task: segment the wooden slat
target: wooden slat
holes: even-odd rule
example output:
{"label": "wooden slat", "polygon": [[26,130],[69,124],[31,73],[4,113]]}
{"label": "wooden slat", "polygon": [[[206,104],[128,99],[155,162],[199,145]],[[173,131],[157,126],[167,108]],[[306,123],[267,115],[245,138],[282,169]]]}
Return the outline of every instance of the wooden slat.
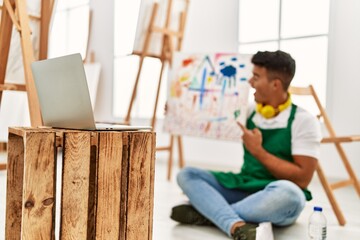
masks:
{"label": "wooden slat", "polygon": [[[40,16],[36,16],[36,15],[29,14],[28,17],[29,15],[29,19],[33,20],[40,21],[41,17],[40,19]],[[3,8],[2,4],[1,6],[0,4],[0,10],[4,9]]]}
{"label": "wooden slat", "polygon": [[334,137],[326,137],[321,140],[321,143],[342,143],[349,142],[360,141],[360,136],[338,136]]}
{"label": "wooden slat", "polygon": [[[90,169],[89,190],[89,198],[88,205],[89,209],[88,220],[88,230],[87,237],[88,235],[88,240],[92,240],[95,239],[96,233],[96,214],[97,192],[97,177],[98,149],[97,145],[91,145],[90,162]],[[92,138],[94,137],[93,135]]]}
{"label": "wooden slat", "polygon": [[335,190],[336,189],[352,185],[354,184],[354,181],[351,179],[347,180],[345,180],[330,184],[331,188]]}
{"label": "wooden slat", "polygon": [[157,146],[156,151],[168,151],[172,148],[169,146],[165,146],[167,147],[158,147]]}
{"label": "wooden slat", "polygon": [[6,170],[7,168],[7,164],[5,163],[0,163],[0,170]]}
{"label": "wooden slat", "polygon": [[89,132],[65,132],[64,135],[63,162],[62,196],[61,216],[60,225],[60,239],[69,239],[86,240],[88,232],[89,198],[90,174],[90,157],[91,147],[90,142],[91,140]]}
{"label": "wooden slat", "polygon": [[15,91],[26,91],[26,86],[24,84],[20,84],[6,83],[4,84],[0,84],[0,91],[10,90]]}
{"label": "wooden slat", "polygon": [[132,133],[130,138],[129,173],[128,179],[129,179],[128,187],[127,218],[127,233],[126,240],[133,240],[144,239],[144,236],[149,236],[151,230],[150,221],[151,223],[150,215],[152,204],[151,200],[153,191],[153,185],[151,181],[152,177],[151,170],[151,162],[148,162],[154,160],[154,148],[152,133]]}
{"label": "wooden slat", "polygon": [[24,163],[24,169],[22,223],[22,239],[55,239],[55,200],[56,196],[55,191],[56,186],[55,181],[56,176],[55,169],[55,133],[26,133],[25,148],[24,152],[26,161]]}
{"label": "wooden slat", "polygon": [[100,133],[99,144],[98,178],[97,187],[98,185],[97,211],[96,218],[96,239],[120,239],[120,194],[119,190],[121,189],[121,163],[123,148],[122,141],[123,133],[117,132],[106,132]]}
{"label": "wooden slat", "polygon": [[8,167],[12,170],[7,172],[7,187],[6,210],[5,237],[5,239],[12,240],[21,240],[21,233],[22,203],[22,199],[24,160],[24,143],[22,137],[15,135],[10,133],[8,141]]}
{"label": "wooden slat", "polygon": [[5,142],[0,142],[0,152],[4,152],[7,151],[7,143]]}
{"label": "wooden slat", "polygon": [[149,199],[150,203],[149,218],[149,229],[148,240],[152,240],[153,230],[153,218],[154,198],[154,188],[155,168],[155,157],[156,147],[155,149],[156,143],[156,134],[152,134],[151,137],[150,142],[150,146],[147,147],[151,149],[151,151],[149,156],[150,166],[150,194]]}
{"label": "wooden slat", "polygon": [[311,96],[312,94],[311,88],[309,86],[305,87],[300,87],[290,86],[288,91],[292,94],[297,95],[307,95]]}
{"label": "wooden slat", "polygon": [[129,138],[129,133],[123,133],[122,144],[122,149],[123,147],[121,161],[121,177],[120,200],[121,198],[120,205],[120,235],[120,239],[127,239],[127,218],[128,210],[127,212],[128,204],[128,186],[129,164],[129,150],[130,152],[129,143],[130,145]]}

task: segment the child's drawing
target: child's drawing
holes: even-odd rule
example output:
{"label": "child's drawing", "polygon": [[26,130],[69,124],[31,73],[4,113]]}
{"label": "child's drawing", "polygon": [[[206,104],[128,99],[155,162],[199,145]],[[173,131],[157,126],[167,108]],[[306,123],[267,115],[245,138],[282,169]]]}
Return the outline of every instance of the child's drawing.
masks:
{"label": "child's drawing", "polygon": [[249,87],[248,80],[251,76],[252,67],[251,60],[251,55],[229,54],[195,54],[175,53],[169,79],[169,89],[167,105],[167,110],[164,127],[165,130],[173,134],[197,136],[236,141],[241,141],[241,131],[236,121],[244,123],[246,119],[246,111],[248,100]]}

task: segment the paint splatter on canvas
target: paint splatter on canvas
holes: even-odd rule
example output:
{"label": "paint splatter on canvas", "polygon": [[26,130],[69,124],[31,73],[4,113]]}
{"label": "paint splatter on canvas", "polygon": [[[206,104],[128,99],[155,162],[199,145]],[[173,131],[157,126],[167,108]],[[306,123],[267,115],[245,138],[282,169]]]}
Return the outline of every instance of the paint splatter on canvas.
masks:
{"label": "paint splatter on canvas", "polygon": [[248,81],[252,74],[251,55],[235,54],[197,54],[175,53],[173,57],[172,68],[169,74],[169,82],[167,106],[167,111],[164,126],[165,131],[175,134],[213,138],[222,140],[241,141],[241,131],[236,122],[237,121],[245,123],[249,91],[249,87]]}

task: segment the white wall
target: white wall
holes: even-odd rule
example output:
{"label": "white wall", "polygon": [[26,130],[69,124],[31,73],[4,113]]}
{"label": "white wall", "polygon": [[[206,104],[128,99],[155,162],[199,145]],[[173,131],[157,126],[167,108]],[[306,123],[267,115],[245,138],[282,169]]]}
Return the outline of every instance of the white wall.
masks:
{"label": "white wall", "polygon": [[106,1],[106,2],[99,0],[90,0],[90,8],[92,11],[92,24],[90,32],[89,52],[95,52],[95,61],[101,63],[101,71],[100,80],[98,86],[98,90],[97,99],[95,107],[95,113],[94,113],[96,121],[108,121],[112,119],[113,79],[114,71],[113,67],[114,45],[114,20],[113,22],[114,14],[114,1]]}
{"label": "white wall", "polygon": [[[356,0],[349,0],[343,1],[331,0],[331,7],[329,41],[328,83],[327,96],[327,109],[335,129],[338,135],[345,134],[360,134],[360,76],[359,72],[360,62],[360,1]],[[345,172],[338,164],[339,160],[335,154],[334,147],[324,147],[322,153],[322,159],[323,165],[327,173],[334,176],[344,176]],[[345,148],[355,172],[357,172],[359,178],[360,172],[360,143],[346,144]]]}
{"label": "white wall", "polygon": [[[360,77],[357,70],[360,63],[360,29],[357,25],[360,21],[360,0],[350,0],[342,1],[332,0],[329,40],[329,60],[327,102],[327,108],[335,128],[339,134],[360,133],[360,113],[358,109],[360,105]],[[183,47],[183,51],[210,52],[230,52],[237,51],[237,36],[238,22],[237,18],[238,0],[191,0],[188,19]],[[100,0],[91,0],[91,7],[94,11],[93,27],[90,48],[95,51],[96,57],[103,65],[102,77],[99,88],[98,101],[96,108],[96,119],[107,120],[112,119],[112,106],[113,50],[113,2],[108,0],[106,5]],[[206,163],[219,166],[228,169],[236,169],[241,165],[242,147],[239,143],[223,142],[198,138],[183,137],[183,143],[185,159],[189,165]],[[327,174],[337,177],[344,176],[345,172],[339,166],[339,160],[336,156],[333,147],[323,147],[321,162]],[[360,149],[358,144],[346,146],[355,172],[360,172]],[[168,135],[161,133],[161,121],[157,127],[158,145],[168,144]],[[158,158],[166,158],[168,154],[157,152]]]}

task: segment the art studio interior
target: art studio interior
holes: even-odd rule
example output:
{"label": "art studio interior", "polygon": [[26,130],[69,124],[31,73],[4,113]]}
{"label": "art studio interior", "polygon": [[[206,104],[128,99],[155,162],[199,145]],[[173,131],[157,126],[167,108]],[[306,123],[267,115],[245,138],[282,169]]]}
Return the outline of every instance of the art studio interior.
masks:
{"label": "art studio interior", "polygon": [[[360,111],[360,83],[358,75],[360,48],[360,1],[308,0],[70,0],[0,0],[0,239],[145,239],[164,240],[205,239],[247,239],[268,240],[311,239],[310,217],[319,206],[326,219],[324,239],[360,239]],[[245,158],[249,153],[270,175],[273,183],[282,180],[290,181],[298,190],[310,190],[312,197],[307,198],[297,216],[287,224],[277,223],[273,215],[260,221],[236,210],[235,204],[224,197],[226,204],[239,218],[231,228],[206,211],[214,201],[199,193],[197,198],[185,189],[183,177],[188,169],[197,169],[207,173],[225,189],[215,172],[240,174],[249,164]],[[267,124],[276,124],[285,113],[289,131],[289,172],[282,174],[268,160],[285,161],[269,149],[282,147],[280,143],[265,144],[267,130],[278,130],[278,127],[262,128]],[[272,58],[258,64],[257,56],[269,53],[290,55],[296,64],[290,86],[284,86],[281,64]],[[304,134],[312,130],[295,118],[299,107],[306,112],[319,129],[314,149],[303,149],[304,157],[296,140],[310,141]],[[190,205],[193,211],[211,224],[202,224],[176,215],[174,206]],[[240,201],[266,190],[268,186],[250,192],[235,186],[230,188],[247,194]],[[253,151],[255,138],[260,140],[259,146],[267,153],[266,157]],[[257,83],[259,69],[267,73],[265,86]],[[258,106],[270,106],[275,112],[268,118]],[[270,91],[285,94],[284,102],[271,95]],[[202,197],[205,207],[197,205],[196,200]],[[308,178],[305,188],[297,183]],[[292,168],[296,174],[287,178]],[[253,226],[254,233],[243,226]],[[302,178],[301,172],[312,172]]]}

